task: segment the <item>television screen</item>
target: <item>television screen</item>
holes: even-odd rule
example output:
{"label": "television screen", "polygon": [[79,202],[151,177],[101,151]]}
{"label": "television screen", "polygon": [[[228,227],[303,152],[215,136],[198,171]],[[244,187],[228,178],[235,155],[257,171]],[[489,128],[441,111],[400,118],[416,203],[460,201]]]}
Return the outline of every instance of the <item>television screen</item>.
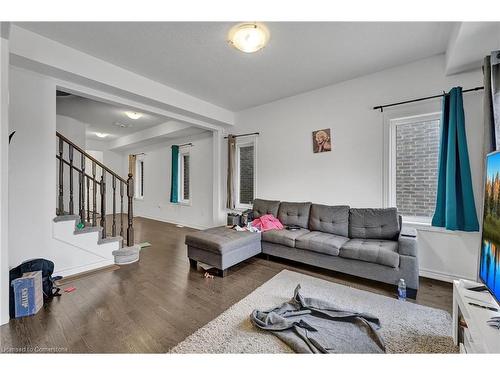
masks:
{"label": "television screen", "polygon": [[500,301],[500,152],[488,154],[486,162],[486,182],[484,198],[483,233],[482,238],[479,271],[479,276],[482,281],[490,291],[497,301]]}

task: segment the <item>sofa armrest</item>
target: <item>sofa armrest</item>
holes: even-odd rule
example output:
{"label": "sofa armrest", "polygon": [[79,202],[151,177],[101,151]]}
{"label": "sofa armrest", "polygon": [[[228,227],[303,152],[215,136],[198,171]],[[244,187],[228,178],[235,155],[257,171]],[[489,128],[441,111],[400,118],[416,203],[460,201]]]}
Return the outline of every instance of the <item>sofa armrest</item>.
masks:
{"label": "sofa armrest", "polygon": [[409,227],[404,227],[401,229],[400,236],[411,237],[416,238],[417,236],[417,230],[413,228]]}
{"label": "sofa armrest", "polygon": [[412,228],[403,228],[400,233],[398,241],[398,251],[400,255],[403,255],[416,257],[418,248],[417,249],[418,244],[417,239],[417,231]]}

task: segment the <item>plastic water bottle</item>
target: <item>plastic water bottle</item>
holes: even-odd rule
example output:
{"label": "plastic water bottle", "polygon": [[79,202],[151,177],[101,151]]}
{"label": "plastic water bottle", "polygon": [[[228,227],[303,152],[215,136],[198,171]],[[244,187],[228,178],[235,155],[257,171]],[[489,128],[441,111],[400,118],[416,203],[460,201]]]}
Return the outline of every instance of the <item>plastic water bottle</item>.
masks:
{"label": "plastic water bottle", "polygon": [[398,283],[398,299],[404,301],[406,300],[406,285],[404,279],[400,279]]}

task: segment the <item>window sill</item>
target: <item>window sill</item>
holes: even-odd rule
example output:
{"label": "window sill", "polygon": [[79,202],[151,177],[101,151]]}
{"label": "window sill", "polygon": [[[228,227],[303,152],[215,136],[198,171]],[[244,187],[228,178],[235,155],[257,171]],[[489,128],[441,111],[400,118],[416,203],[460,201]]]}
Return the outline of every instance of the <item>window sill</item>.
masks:
{"label": "window sill", "polygon": [[190,201],[186,201],[182,202],[183,201],[175,203],[169,202],[171,205],[178,206],[182,206],[191,207],[192,205]]}
{"label": "window sill", "polygon": [[253,208],[253,205],[239,205],[235,207],[234,211],[238,211],[242,212]]}
{"label": "window sill", "polygon": [[403,218],[403,225],[416,229],[418,231],[431,232],[449,234],[468,233],[466,234],[473,233],[480,233],[478,232],[473,232],[455,231],[440,227],[436,227],[431,225],[431,223],[420,222],[412,221],[405,221]]}

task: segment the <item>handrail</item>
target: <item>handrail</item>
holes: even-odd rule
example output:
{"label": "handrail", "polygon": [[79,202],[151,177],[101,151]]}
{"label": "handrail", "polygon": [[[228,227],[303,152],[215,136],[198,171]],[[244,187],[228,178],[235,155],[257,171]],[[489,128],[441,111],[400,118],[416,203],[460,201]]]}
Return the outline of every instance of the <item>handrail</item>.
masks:
{"label": "handrail", "polygon": [[62,140],[71,145],[75,149],[100,167],[105,170],[113,176],[114,176],[121,181],[127,184],[127,180],[118,175],[118,174],[107,167],[96,159],[86,152],[81,148],[70,140],[60,133],[56,132],[57,137],[61,138]]}
{"label": "handrail", "polygon": [[[81,174],[82,172],[83,171],[79,168],[73,165],[71,165],[71,163],[63,159],[62,162],[74,170]],[[91,176],[85,173],[84,172],[85,177],[91,180],[96,182],[96,184],[100,185],[100,182],[96,179],[95,179]],[[59,155],[56,155],[57,160],[61,160],[61,158]]]}

